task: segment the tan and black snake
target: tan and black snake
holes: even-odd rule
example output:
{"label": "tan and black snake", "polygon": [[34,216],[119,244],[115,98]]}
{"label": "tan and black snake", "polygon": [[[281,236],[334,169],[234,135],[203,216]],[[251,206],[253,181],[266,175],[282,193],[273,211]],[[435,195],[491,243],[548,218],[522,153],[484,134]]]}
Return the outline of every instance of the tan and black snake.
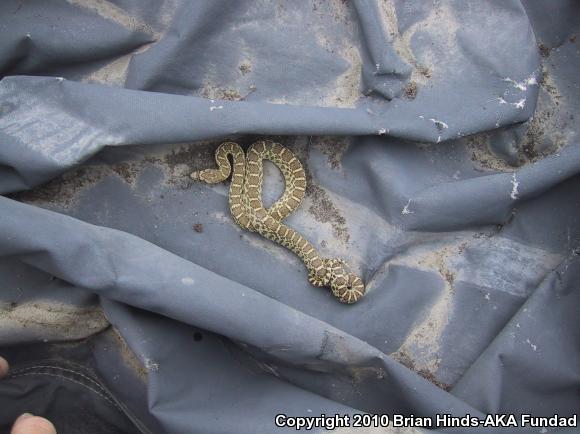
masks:
{"label": "tan and black snake", "polygon": [[[210,184],[220,183],[232,176],[229,195],[229,206],[234,220],[241,228],[258,233],[267,238],[286,247],[301,258],[309,272],[308,280],[311,284],[318,287],[329,287],[338,300],[344,303],[355,303],[365,294],[365,287],[361,279],[350,271],[345,261],[335,258],[322,258],[311,244],[299,233],[282,223],[300,204],[305,195],[307,183],[304,169],[301,163],[290,150],[277,143],[269,141],[259,141],[250,146],[246,154],[236,142],[225,142],[218,147],[215,156],[218,168],[193,172],[190,178]],[[263,160],[268,160],[274,163],[282,172],[285,182],[285,190],[281,198],[268,209],[264,208],[262,200]],[[233,169],[229,159],[230,155],[233,160]]]}

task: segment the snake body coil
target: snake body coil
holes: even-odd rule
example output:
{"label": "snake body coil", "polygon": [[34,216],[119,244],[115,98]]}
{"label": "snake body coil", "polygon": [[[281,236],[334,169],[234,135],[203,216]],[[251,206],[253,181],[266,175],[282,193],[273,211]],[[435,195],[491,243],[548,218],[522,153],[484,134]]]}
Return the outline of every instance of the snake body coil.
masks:
{"label": "snake body coil", "polygon": [[[267,238],[286,247],[300,257],[309,271],[308,279],[311,284],[318,287],[330,287],[334,295],[343,303],[355,303],[365,294],[365,288],[361,279],[349,270],[347,264],[341,259],[321,258],[315,248],[299,233],[282,223],[299,205],[304,197],[307,183],[303,166],[290,150],[270,141],[260,141],[251,145],[246,154],[237,143],[227,142],[220,145],[217,150],[215,156],[218,168],[201,170],[191,174],[192,179],[198,180],[211,184],[223,182],[231,175],[229,202],[231,213],[236,223],[244,229],[258,233]],[[285,190],[281,198],[268,209],[264,208],[262,200],[263,160],[271,160],[281,171],[285,181]],[[233,158],[233,168],[229,160],[228,155]]]}

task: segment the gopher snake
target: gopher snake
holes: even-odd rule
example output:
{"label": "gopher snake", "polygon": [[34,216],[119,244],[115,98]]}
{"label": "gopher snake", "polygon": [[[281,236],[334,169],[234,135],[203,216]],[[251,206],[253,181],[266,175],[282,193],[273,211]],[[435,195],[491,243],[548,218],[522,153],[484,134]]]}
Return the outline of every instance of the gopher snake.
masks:
{"label": "gopher snake", "polygon": [[[193,172],[190,178],[210,184],[222,182],[232,174],[229,197],[230,210],[234,220],[241,228],[258,233],[267,238],[286,247],[300,257],[309,271],[308,281],[316,287],[330,287],[334,296],[344,303],[355,303],[364,295],[365,289],[362,280],[349,270],[347,264],[341,259],[322,258],[311,244],[300,234],[282,223],[299,205],[304,197],[306,188],[306,177],[302,164],[290,151],[279,144],[268,141],[259,141],[250,146],[246,154],[237,143],[227,142],[220,145],[217,150],[215,156],[218,168]],[[281,198],[268,209],[264,208],[262,197],[263,159],[274,163],[282,172],[285,182],[285,190]],[[233,175],[231,163],[228,158],[231,154],[233,161]]]}

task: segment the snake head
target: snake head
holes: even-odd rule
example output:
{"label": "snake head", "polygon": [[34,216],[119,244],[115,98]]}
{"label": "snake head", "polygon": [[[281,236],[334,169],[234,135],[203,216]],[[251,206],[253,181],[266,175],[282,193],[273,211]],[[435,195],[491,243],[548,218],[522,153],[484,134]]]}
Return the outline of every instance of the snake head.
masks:
{"label": "snake head", "polygon": [[327,261],[327,266],[330,271],[329,282],[330,289],[331,289],[334,296],[338,298],[340,302],[349,304],[354,303],[360,299],[365,293],[365,287],[363,282],[357,275],[353,273],[345,262],[340,259],[331,259]]}
{"label": "snake head", "polygon": [[190,175],[191,179],[204,182],[208,184],[213,184],[221,182],[224,179],[220,177],[221,174],[219,170],[211,169],[204,169],[204,170],[192,172]]}

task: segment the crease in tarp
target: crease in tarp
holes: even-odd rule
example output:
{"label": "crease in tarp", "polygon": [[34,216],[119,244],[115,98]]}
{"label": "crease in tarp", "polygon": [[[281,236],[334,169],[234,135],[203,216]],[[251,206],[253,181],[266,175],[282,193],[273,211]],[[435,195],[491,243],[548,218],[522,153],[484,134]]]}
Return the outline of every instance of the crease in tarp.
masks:
{"label": "crease in tarp", "polygon": [[[392,361],[381,352],[352,336],[345,334],[329,325],[280,303],[262,294],[215,274],[143,240],[117,230],[98,227],[48,211],[1,197],[0,202],[7,210],[0,218],[0,235],[11,240],[10,245],[0,245],[0,256],[18,257],[23,262],[36,267],[76,286],[84,288],[105,297],[158,313],[188,324],[192,324],[259,348],[274,347],[301,348],[301,352],[279,351],[271,355],[292,364],[305,365],[311,362],[319,365],[321,348],[330,335],[349,343],[350,350],[342,354],[326,353],[326,361],[348,372],[349,367],[363,365],[374,359],[380,359],[387,373],[383,381],[390,381],[392,377],[419,377],[415,373]],[[462,415],[474,411],[450,396],[442,402],[449,402],[442,411],[453,411]],[[419,382],[432,398],[445,392],[422,378]],[[38,219],[51,226],[50,234],[42,230],[34,234]],[[15,226],[24,224],[31,228],[26,237],[20,237]],[[270,326],[259,333],[250,325],[256,320]],[[413,394],[414,400],[425,401],[427,395]],[[218,324],[208,320],[216,316],[223,318]],[[67,265],[71,257],[77,258],[72,266]],[[303,341],[307,329],[308,341]],[[49,246],[58,246],[56,251]]]}
{"label": "crease in tarp", "polygon": [[[442,116],[432,117],[419,105],[403,101],[380,110],[376,108],[358,109],[310,107],[239,101],[218,101],[201,98],[122,89],[92,84],[70,82],[59,78],[7,77],[0,80],[0,97],[3,101],[3,109],[0,116],[0,127],[4,135],[4,142],[0,152],[0,158],[28,182],[26,186],[19,185],[16,179],[3,180],[3,193],[14,192],[7,187],[16,183],[20,189],[37,185],[61,174],[86,160],[107,146],[147,144],[177,143],[219,138],[234,134],[333,135],[387,135],[407,139],[434,143],[494,128],[495,119],[489,117],[489,124],[478,118],[478,128],[472,129],[468,126],[448,125]],[[532,103],[520,109],[488,102],[508,124],[527,120],[533,112]],[[536,86],[524,91],[531,100],[537,97]],[[124,116],[108,115],[113,109],[123,112]],[[51,123],[51,119],[60,116],[68,121]],[[29,156],[25,161],[16,157],[25,151]],[[54,153],[63,157],[55,160]],[[32,128],[32,136],[25,128]]]}

